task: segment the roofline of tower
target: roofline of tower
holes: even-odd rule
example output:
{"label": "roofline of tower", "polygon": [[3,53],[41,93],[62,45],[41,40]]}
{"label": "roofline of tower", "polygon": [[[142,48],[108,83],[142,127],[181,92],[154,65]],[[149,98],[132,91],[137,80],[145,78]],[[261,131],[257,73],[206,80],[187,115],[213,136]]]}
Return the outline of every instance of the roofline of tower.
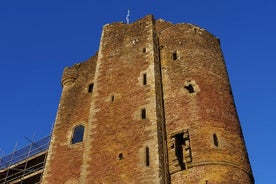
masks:
{"label": "roofline of tower", "polygon": [[180,23],[174,23],[170,21],[166,21],[166,20],[161,18],[157,19],[156,20],[153,14],[149,14],[147,15],[142,18],[136,20],[128,24],[127,23],[122,21],[118,22],[106,23],[108,24],[103,25],[103,27],[115,25],[131,25],[143,20],[149,17],[155,22],[161,21],[164,22],[171,24],[171,28],[172,27],[180,25],[189,25],[195,27],[195,28],[205,32],[218,39],[219,41],[219,37],[218,37],[215,35],[211,33],[204,28],[203,28],[200,26],[196,24],[188,23],[189,22],[185,23],[186,22]]}

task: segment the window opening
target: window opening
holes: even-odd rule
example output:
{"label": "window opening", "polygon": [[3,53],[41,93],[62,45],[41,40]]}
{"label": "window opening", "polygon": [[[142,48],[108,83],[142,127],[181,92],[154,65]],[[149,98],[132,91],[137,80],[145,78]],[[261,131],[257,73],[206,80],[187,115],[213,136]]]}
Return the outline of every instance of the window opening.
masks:
{"label": "window opening", "polygon": [[146,166],[149,166],[150,164],[149,151],[149,147],[146,147],[145,152],[145,158]]}
{"label": "window opening", "polygon": [[142,109],[141,112],[141,117],[142,119],[146,119],[146,109]]}
{"label": "window opening", "polygon": [[173,52],[173,60],[177,60],[177,53],[175,52]]}
{"label": "window opening", "polygon": [[91,93],[92,93],[94,84],[92,83],[91,83],[88,88],[88,92]]}
{"label": "window opening", "polygon": [[114,95],[111,96],[111,101],[114,102]]}
{"label": "window opening", "polygon": [[185,168],[185,166],[183,154],[183,150],[182,146],[186,145],[185,144],[185,142],[183,138],[184,133],[179,134],[175,135],[175,154],[177,158],[179,165],[181,168],[181,170],[184,170]]}
{"label": "window opening", "polygon": [[143,85],[146,85],[147,83],[147,74],[143,74]]}
{"label": "window opening", "polygon": [[190,84],[183,87],[187,90],[188,90],[189,93],[194,93],[195,92],[194,88],[192,84]]}
{"label": "window opening", "polygon": [[146,48],[143,48],[143,53],[146,53]]}
{"label": "window opening", "polygon": [[119,153],[118,158],[120,160],[122,160],[124,158],[123,153]]}
{"label": "window opening", "polygon": [[73,132],[73,136],[71,142],[73,144],[80,142],[84,141],[83,140],[84,131],[85,127],[82,125],[78,125],[80,126],[75,127]]}
{"label": "window opening", "polygon": [[171,166],[175,168],[169,172],[173,173],[179,171],[188,169],[189,165],[192,161],[192,156],[190,142],[190,138],[188,129],[183,131],[182,131],[175,134],[171,136],[170,144],[170,148],[169,152],[173,154],[169,154],[169,158],[172,165]]}
{"label": "window opening", "polygon": [[213,134],[213,141],[215,146],[218,147],[218,138],[216,134]]}

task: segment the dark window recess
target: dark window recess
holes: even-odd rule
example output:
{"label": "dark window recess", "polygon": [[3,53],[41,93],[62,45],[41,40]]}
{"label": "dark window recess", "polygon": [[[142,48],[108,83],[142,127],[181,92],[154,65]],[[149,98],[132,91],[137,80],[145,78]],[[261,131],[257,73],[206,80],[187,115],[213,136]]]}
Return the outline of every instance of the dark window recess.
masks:
{"label": "dark window recess", "polygon": [[177,60],[177,53],[175,52],[173,52],[173,56],[172,54],[173,60]]}
{"label": "dark window recess", "polygon": [[213,134],[213,141],[215,146],[218,147],[218,138],[216,134]]}
{"label": "dark window recess", "polygon": [[124,158],[123,153],[119,153],[118,158],[120,160],[122,160]]}
{"label": "dark window recess", "polygon": [[186,168],[185,166],[183,154],[183,150],[182,146],[186,145],[185,144],[185,142],[183,138],[184,133],[179,134],[175,135],[175,154],[177,158],[179,165],[182,171],[183,170]]}
{"label": "dark window recess", "polygon": [[150,164],[149,152],[149,148],[147,147],[146,146],[145,153],[145,158],[146,166],[149,166]]}
{"label": "dark window recess", "polygon": [[188,169],[188,164],[192,162],[192,156],[190,144],[190,139],[189,132],[190,131],[186,130],[185,131],[178,133],[172,136],[170,142],[170,151],[168,152],[174,153],[174,156],[170,156],[169,158],[172,165],[175,168],[173,172],[175,172],[183,170]]}
{"label": "dark window recess", "polygon": [[88,92],[91,93],[93,92],[93,88],[94,84],[92,83],[91,83],[88,88]]}
{"label": "dark window recess", "polygon": [[193,85],[190,84],[183,87],[190,93],[194,93],[195,91]]}
{"label": "dark window recess", "polygon": [[73,136],[71,142],[73,144],[80,142],[84,141],[83,140],[84,132],[85,127],[82,125],[80,125],[76,127],[75,128],[73,132]]}
{"label": "dark window recess", "polygon": [[143,85],[146,85],[147,83],[147,74],[143,74]]}
{"label": "dark window recess", "polygon": [[114,95],[111,96],[111,101],[114,102]]}
{"label": "dark window recess", "polygon": [[141,117],[142,119],[146,119],[146,109],[142,109],[141,112]]}
{"label": "dark window recess", "polygon": [[143,53],[146,53],[146,48],[143,48]]}

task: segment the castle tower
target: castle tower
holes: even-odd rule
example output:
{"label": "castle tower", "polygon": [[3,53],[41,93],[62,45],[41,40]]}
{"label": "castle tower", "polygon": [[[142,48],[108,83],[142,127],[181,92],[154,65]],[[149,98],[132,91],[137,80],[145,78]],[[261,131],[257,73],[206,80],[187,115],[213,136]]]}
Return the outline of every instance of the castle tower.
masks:
{"label": "castle tower", "polygon": [[241,129],[235,107],[220,45],[219,40],[205,30],[190,24],[174,24],[161,20],[156,20],[150,15],[130,24],[116,23],[104,25],[100,45],[99,52],[87,61],[65,69],[62,78],[63,89],[52,137],[42,183],[88,184],[95,183],[167,183],[200,183],[204,184],[231,183],[250,184],[254,182]]}

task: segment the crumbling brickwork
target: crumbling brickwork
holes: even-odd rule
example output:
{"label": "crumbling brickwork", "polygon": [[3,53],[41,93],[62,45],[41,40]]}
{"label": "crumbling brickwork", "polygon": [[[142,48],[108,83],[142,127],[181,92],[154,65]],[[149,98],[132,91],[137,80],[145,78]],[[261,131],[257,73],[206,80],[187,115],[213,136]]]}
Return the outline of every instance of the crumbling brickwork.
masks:
{"label": "crumbling brickwork", "polygon": [[161,20],[155,20],[151,14],[131,24],[115,23],[104,25],[98,53],[87,61],[65,69],[62,78],[63,89],[43,178],[42,183],[67,183],[97,184],[106,183],[200,183],[204,184],[231,183],[250,184],[254,182],[239,122],[234,103],[223,57],[218,39],[206,31],[196,26],[189,24],[174,24]]}

